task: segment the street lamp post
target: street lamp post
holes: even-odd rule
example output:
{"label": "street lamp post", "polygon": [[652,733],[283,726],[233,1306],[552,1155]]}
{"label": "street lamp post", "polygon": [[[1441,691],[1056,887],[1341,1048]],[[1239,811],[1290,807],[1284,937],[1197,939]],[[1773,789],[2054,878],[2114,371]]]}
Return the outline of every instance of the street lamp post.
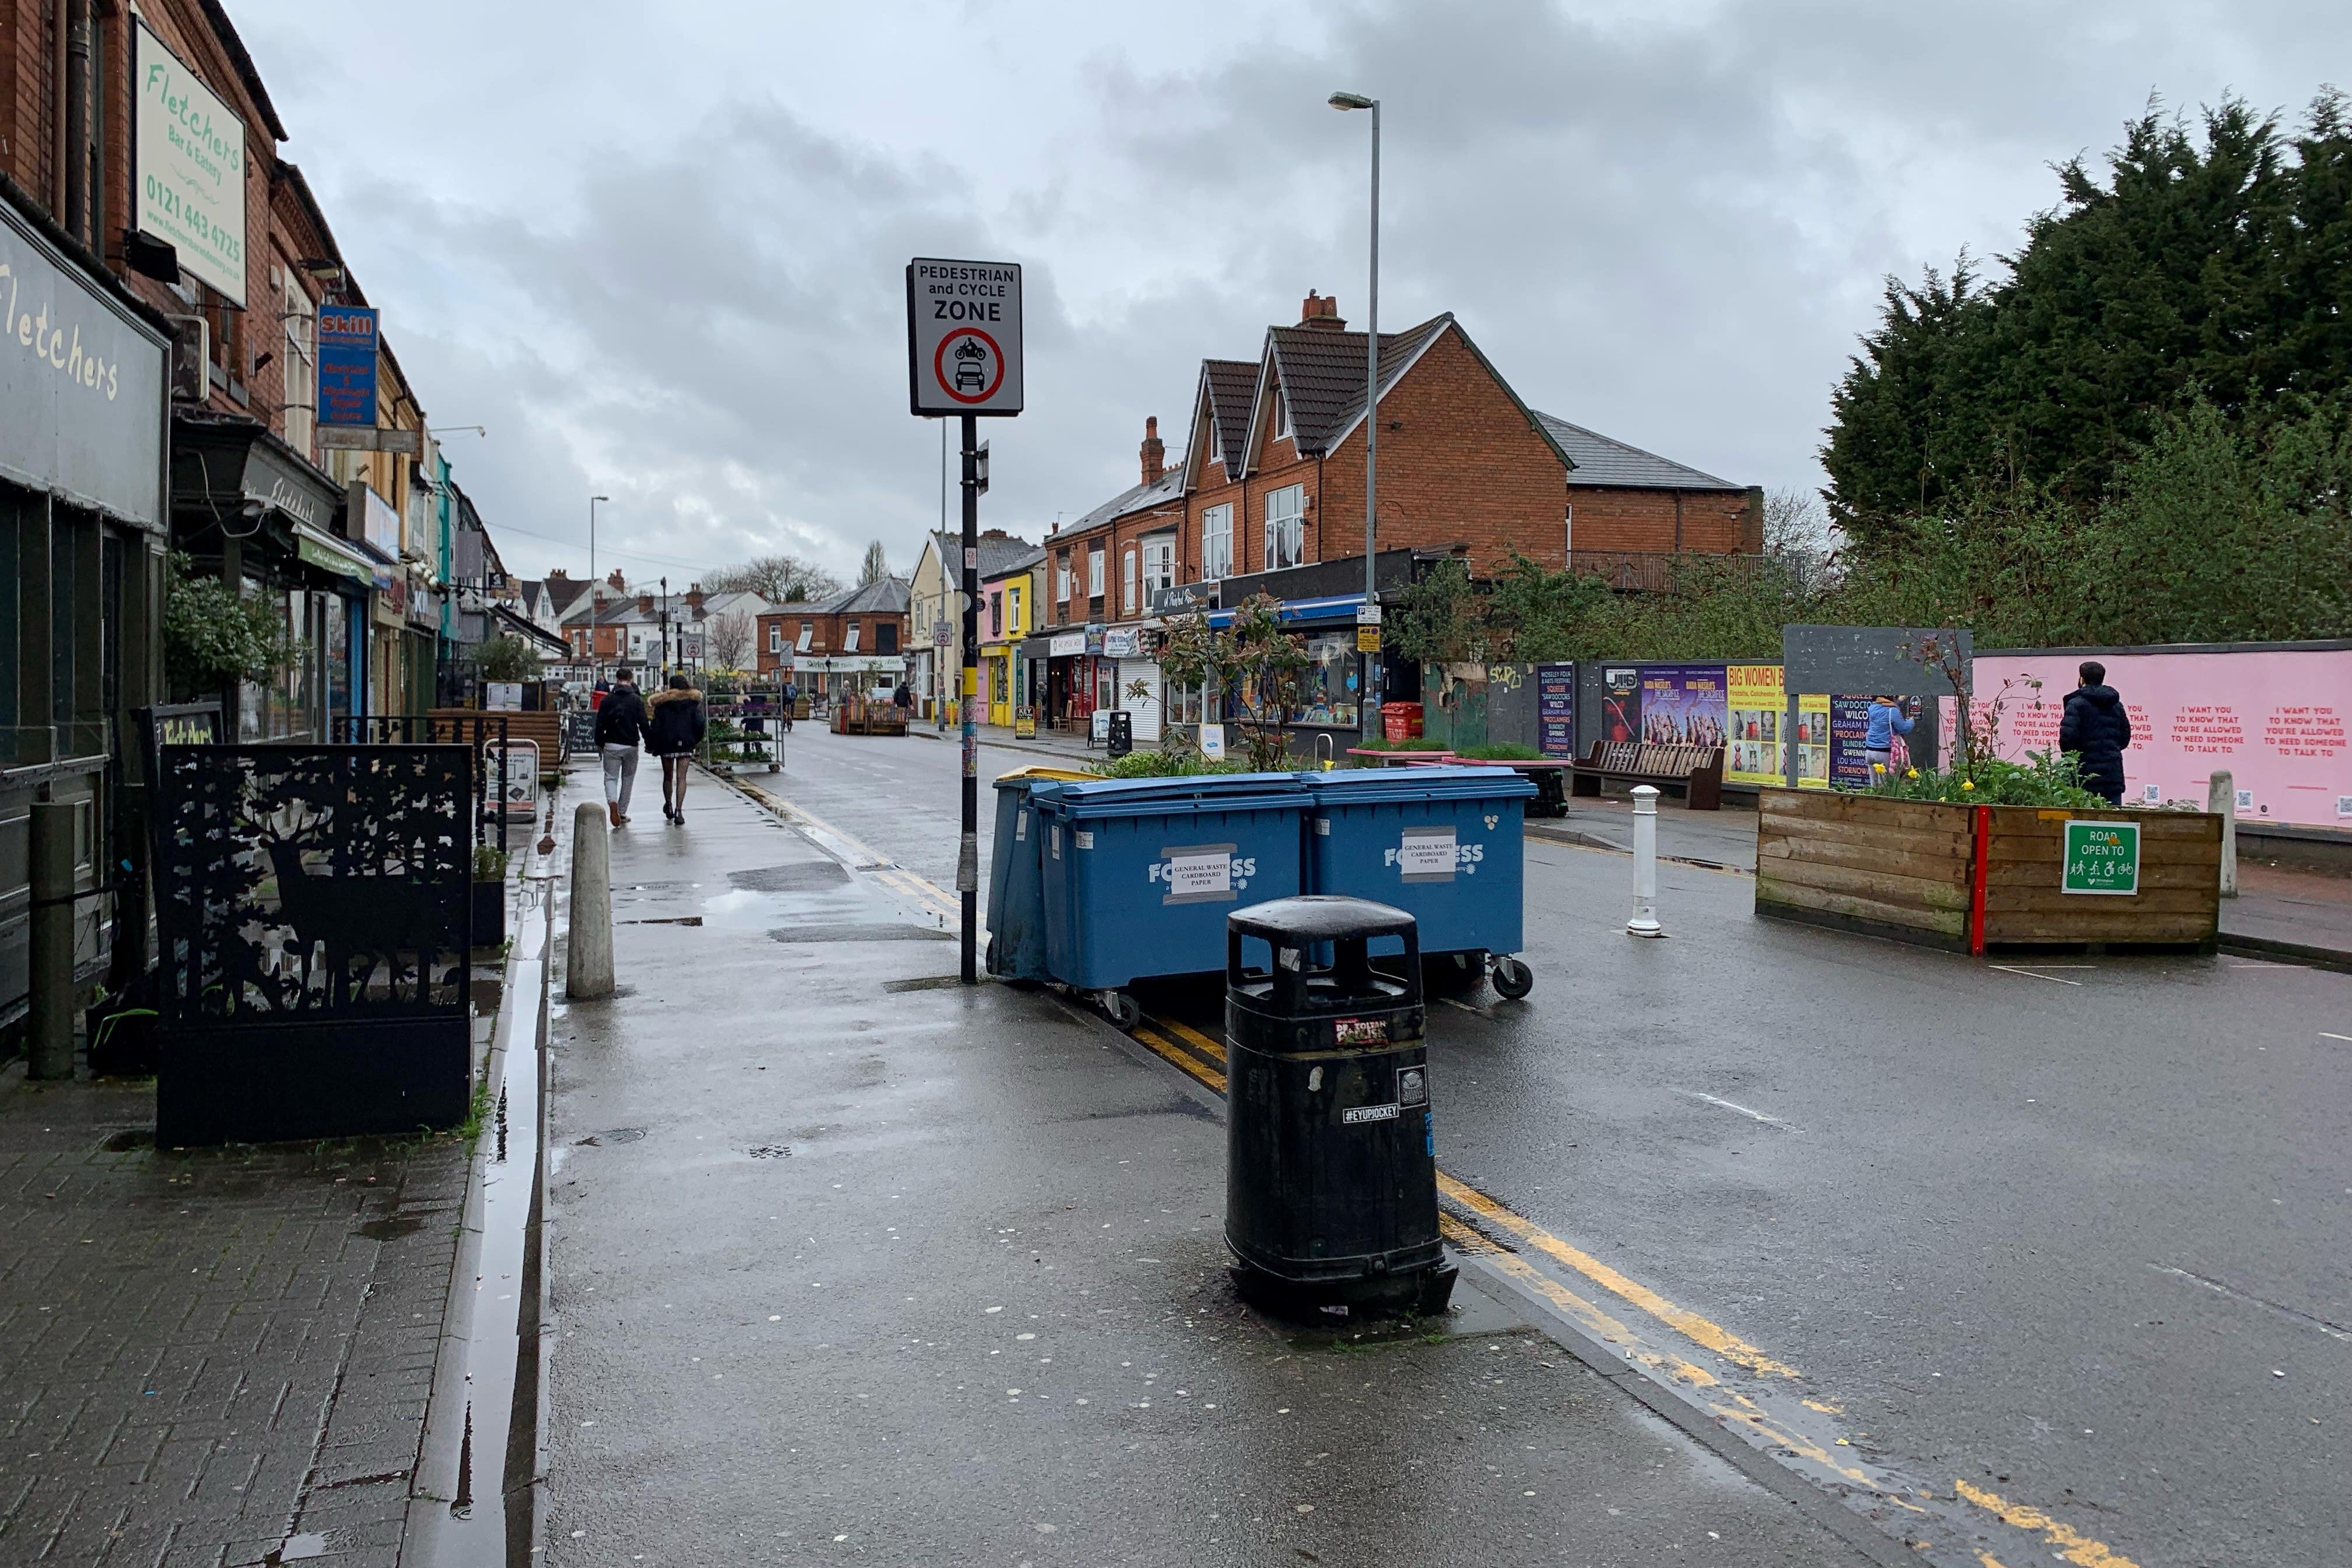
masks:
{"label": "street lamp post", "polygon": [[[1381,105],[1378,100],[1345,91],[1332,93],[1327,102],[1338,110],[1369,110],[1370,113],[1370,239],[1367,338],[1364,603],[1369,610],[1378,605],[1376,579],[1376,510],[1377,404],[1379,368],[1378,324],[1380,153]],[[1381,732],[1380,700],[1381,654],[1360,654],[1360,717],[1361,732],[1369,739],[1377,739]]]}
{"label": "street lamp post", "polygon": [[601,592],[601,579],[597,576],[595,546],[596,526],[596,508],[599,503],[609,503],[609,497],[598,495],[590,497],[590,541],[591,608],[587,638],[591,667],[590,687],[593,691],[598,679],[599,660],[597,642]]}

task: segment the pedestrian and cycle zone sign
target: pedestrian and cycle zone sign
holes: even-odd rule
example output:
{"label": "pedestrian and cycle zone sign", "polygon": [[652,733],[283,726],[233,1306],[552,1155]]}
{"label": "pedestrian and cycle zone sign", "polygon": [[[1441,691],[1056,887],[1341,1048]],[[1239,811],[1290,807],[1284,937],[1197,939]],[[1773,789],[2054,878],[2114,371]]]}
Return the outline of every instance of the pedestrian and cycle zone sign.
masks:
{"label": "pedestrian and cycle zone sign", "polygon": [[2062,891],[2068,894],[2133,895],[2137,893],[2140,855],[2140,826],[2133,822],[2069,820],[2063,823]]}
{"label": "pedestrian and cycle zone sign", "polygon": [[1023,411],[1022,268],[1016,263],[966,261],[918,258],[907,267],[911,410],[918,416],[961,415],[1012,416]]}

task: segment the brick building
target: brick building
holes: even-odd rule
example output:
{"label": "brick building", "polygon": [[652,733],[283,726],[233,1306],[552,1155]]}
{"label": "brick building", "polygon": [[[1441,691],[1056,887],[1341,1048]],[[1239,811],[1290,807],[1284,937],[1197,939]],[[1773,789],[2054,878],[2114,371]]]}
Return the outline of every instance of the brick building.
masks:
{"label": "brick building", "polygon": [[802,689],[813,695],[896,686],[908,676],[910,591],[908,580],[888,576],[826,601],[781,605],[757,616],[757,671],[767,679],[789,674]]}
{"label": "brick building", "polygon": [[[1349,331],[1333,300],[1309,293],[1297,325],[1269,327],[1257,359],[1202,361],[1182,458],[1170,468],[1155,418],[1146,421],[1138,483],[1046,540],[1048,592],[1029,695],[1050,722],[1078,722],[1104,703],[1138,710],[1137,687],[1158,688],[1142,639],[1123,632],[1177,605],[1225,611],[1252,593],[1269,593],[1307,637],[1313,666],[1307,725],[1352,730],[1360,719],[1353,623],[1363,596],[1366,334]],[[1524,555],[1549,568],[1600,571],[1633,588],[1657,586],[1678,553],[1752,553],[1761,550],[1761,494],[1531,409],[1450,313],[1380,338],[1378,583],[1384,592],[1406,585],[1421,562],[1460,553],[1482,577]],[[1198,719],[1199,697],[1171,693],[1171,720]],[[1387,694],[1411,696],[1417,672],[1400,669]],[[1157,702],[1136,723],[1158,730]]]}

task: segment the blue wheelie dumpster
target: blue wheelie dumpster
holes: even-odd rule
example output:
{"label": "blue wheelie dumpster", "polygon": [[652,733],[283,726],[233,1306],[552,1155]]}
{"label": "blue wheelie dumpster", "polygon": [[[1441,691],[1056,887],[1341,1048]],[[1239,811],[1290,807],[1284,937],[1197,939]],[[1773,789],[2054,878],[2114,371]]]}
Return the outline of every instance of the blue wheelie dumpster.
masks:
{"label": "blue wheelie dumpster", "polygon": [[1308,820],[1307,880],[1309,893],[1348,896],[1384,903],[1416,916],[1423,956],[1451,955],[1466,967],[1494,958],[1494,984],[1505,997],[1523,997],[1532,986],[1532,973],[1515,955],[1523,946],[1524,804],[1538,792],[1525,777],[1507,768],[1455,765],[1303,773],[1301,783],[1314,799]]}
{"label": "blue wheelie dumpster", "polygon": [[997,799],[986,914],[989,937],[985,956],[986,972],[1000,978],[1034,981],[1047,979],[1042,873],[1042,831],[1036,820],[1031,792],[1041,783],[1083,781],[1095,775],[1051,767],[1024,767],[999,776],[994,784]]}
{"label": "blue wheelie dumpster", "polygon": [[1121,1026],[1131,1026],[1140,1015],[1125,988],[1139,978],[1223,972],[1226,960],[1225,916],[1234,908],[1301,893],[1301,833],[1309,796],[1293,773],[1246,773],[1041,784],[1031,793],[1036,816],[1045,832],[1042,867],[1045,911],[1047,971],[1053,980],[1096,995]]}

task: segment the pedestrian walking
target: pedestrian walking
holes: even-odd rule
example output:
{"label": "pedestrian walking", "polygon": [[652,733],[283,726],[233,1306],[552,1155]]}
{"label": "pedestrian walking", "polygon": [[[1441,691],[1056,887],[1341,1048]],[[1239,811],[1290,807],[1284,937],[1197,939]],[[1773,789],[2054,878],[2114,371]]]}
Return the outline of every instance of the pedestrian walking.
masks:
{"label": "pedestrian walking", "polygon": [[781,722],[782,732],[791,734],[798,694],[796,684],[787,679],[781,689],[782,704]]}
{"label": "pedestrian walking", "polygon": [[691,753],[699,746],[707,728],[703,694],[684,674],[671,674],[666,689],[656,693],[649,704],[646,732],[649,748],[660,758],[663,774],[664,816],[674,825],[682,826],[684,799],[691,764]]}
{"label": "pedestrian walking", "polygon": [[894,705],[899,710],[902,717],[910,717],[914,700],[910,686],[902,679],[897,688],[893,697]]}
{"label": "pedestrian walking", "polygon": [[2078,666],[2079,686],[2066,696],[2058,740],[2061,752],[2075,756],[2080,786],[2114,805],[2121,805],[2125,784],[2123,752],[2132,742],[2130,721],[2116,689],[2105,684],[2105,672],[2102,663],[2088,659]]}
{"label": "pedestrian walking", "polygon": [[634,683],[631,671],[625,668],[617,671],[610,690],[597,708],[594,735],[602,764],[609,816],[613,827],[625,826],[642,742],[646,739],[646,714],[644,702]]}
{"label": "pedestrian walking", "polygon": [[1893,696],[1873,696],[1867,714],[1864,742],[1865,757],[1872,769],[1874,783],[1893,777],[1895,773],[1895,736],[1910,734],[1916,721],[1906,715]]}

